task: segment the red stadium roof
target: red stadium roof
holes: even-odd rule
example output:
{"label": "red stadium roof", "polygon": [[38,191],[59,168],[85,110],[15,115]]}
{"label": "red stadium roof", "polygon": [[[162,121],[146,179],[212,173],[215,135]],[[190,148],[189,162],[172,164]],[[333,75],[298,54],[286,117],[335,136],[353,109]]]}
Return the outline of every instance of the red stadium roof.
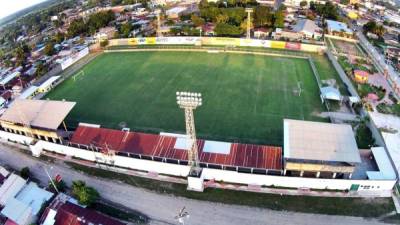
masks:
{"label": "red stadium roof", "polygon": [[[99,128],[84,126],[79,126],[73,135],[71,143],[76,144],[90,146],[94,146],[101,149],[102,151],[111,150],[118,152],[123,152],[156,157],[180,160],[187,160],[188,155],[186,150],[174,148],[178,137],[165,136],[135,132],[128,132],[103,128]],[[282,148],[272,146],[245,144],[233,143],[230,147],[229,154],[204,152],[203,149],[205,142],[204,140],[198,140],[199,154],[199,158],[202,163],[218,164],[220,165],[253,168],[277,170],[282,170]]]}

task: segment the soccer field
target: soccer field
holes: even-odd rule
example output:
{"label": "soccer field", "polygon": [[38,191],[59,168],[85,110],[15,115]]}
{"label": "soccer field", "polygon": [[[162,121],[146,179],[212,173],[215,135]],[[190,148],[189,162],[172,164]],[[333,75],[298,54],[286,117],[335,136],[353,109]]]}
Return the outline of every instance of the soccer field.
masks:
{"label": "soccer field", "polygon": [[104,53],[83,68],[79,75],[65,81],[45,97],[54,100],[76,101],[77,104],[66,120],[68,126],[74,127],[79,122],[100,124],[104,127],[120,129],[123,124],[135,131],[185,133],[184,113],[176,104],[176,91],[201,92],[203,97],[203,105],[195,111],[196,130],[199,137],[216,140],[279,145],[283,144],[283,118],[320,121],[325,121],[317,115],[326,109],[320,99],[317,83],[307,60],[290,58],[220,53],[216,54],[193,52],[128,52],[124,53]]}

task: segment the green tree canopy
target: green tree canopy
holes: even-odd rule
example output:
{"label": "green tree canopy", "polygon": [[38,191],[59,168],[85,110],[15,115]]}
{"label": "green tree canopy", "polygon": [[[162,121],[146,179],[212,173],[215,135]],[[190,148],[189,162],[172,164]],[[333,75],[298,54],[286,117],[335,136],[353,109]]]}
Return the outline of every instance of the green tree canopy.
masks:
{"label": "green tree canopy", "polygon": [[51,56],[55,54],[54,43],[51,41],[47,43],[44,49],[44,54],[48,56]]}
{"label": "green tree canopy", "polygon": [[72,188],[72,193],[77,199],[80,204],[86,205],[90,205],[97,201],[97,200],[100,196],[98,192],[93,188],[85,185],[87,184],[83,181],[79,180],[77,181],[73,181]]}

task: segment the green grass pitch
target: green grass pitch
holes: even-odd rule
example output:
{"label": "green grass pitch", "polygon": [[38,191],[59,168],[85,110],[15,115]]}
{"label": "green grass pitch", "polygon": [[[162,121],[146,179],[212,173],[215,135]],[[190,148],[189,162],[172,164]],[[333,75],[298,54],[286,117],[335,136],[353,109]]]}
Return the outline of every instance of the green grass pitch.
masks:
{"label": "green grass pitch", "polygon": [[[283,118],[325,121],[316,114],[326,110],[320,99],[318,87],[310,66],[306,59],[219,53],[215,54],[194,52],[127,52],[125,53],[104,53],[83,68],[84,74],[68,79],[45,97],[54,100],[76,101],[77,104],[66,120],[68,126],[74,127],[79,122],[100,124],[104,127],[120,129],[120,124],[125,123],[131,130],[157,133],[161,131],[185,133],[184,112],[177,105],[175,92],[180,91],[201,92],[203,97],[203,105],[195,111],[196,130],[199,137],[216,140],[278,145],[283,145]],[[299,97],[296,91],[300,82],[302,91]],[[326,65],[317,61],[317,67],[323,69]]]}

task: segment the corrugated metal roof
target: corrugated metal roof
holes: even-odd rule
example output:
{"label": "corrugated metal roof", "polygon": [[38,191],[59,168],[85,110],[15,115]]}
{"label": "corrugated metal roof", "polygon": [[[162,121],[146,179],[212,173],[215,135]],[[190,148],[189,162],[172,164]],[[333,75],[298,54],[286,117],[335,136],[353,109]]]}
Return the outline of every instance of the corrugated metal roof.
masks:
{"label": "corrugated metal roof", "polygon": [[55,217],[55,225],[83,225],[87,224],[98,225],[125,225],[125,224],[114,219],[99,213],[93,210],[83,208],[77,205],[67,202],[59,208]]}
{"label": "corrugated metal roof", "polygon": [[31,182],[23,188],[18,194],[15,198],[25,204],[32,208],[32,213],[35,215],[39,212],[41,208],[43,203],[48,200],[53,196],[53,193],[47,191],[38,187],[36,183]]}
{"label": "corrugated metal roof", "polygon": [[38,100],[16,99],[11,105],[3,114],[0,118],[0,120],[8,122],[29,125],[35,127],[43,128],[52,130],[56,130],[65,118],[75,105],[75,102],[60,101]]}
{"label": "corrugated metal roof", "polygon": [[2,186],[0,188],[0,205],[6,205],[7,201],[15,197],[15,196],[23,187],[26,183],[26,181],[22,178],[17,175],[13,174],[11,174],[4,182]]}
{"label": "corrugated metal roof", "polygon": [[[103,128],[99,128],[83,126],[79,126],[73,135],[71,142],[77,144],[89,146],[96,146],[104,151],[111,150],[118,152],[125,152],[143,155],[170,159],[183,160],[188,160],[188,150],[174,148],[177,141],[177,136],[166,136],[134,132],[128,132]],[[198,140],[199,160],[204,163],[208,163],[231,166],[235,166],[253,168],[282,170],[282,151],[281,147],[247,144],[232,143],[230,146],[229,154],[224,154],[216,153],[221,151],[217,149],[208,149],[209,153],[204,151],[205,140]]]}
{"label": "corrugated metal roof", "polygon": [[13,221],[18,224],[27,224],[33,216],[32,212],[32,208],[27,205],[24,203],[14,198],[12,198],[7,202],[6,206],[2,209],[1,214],[5,216]]}
{"label": "corrugated metal roof", "polygon": [[376,162],[379,169],[379,171],[368,171],[366,172],[369,180],[392,180],[396,179],[396,174],[394,170],[390,160],[384,148],[382,147],[372,147],[371,150],[375,159],[375,163]]}
{"label": "corrugated metal roof", "polygon": [[285,159],[292,159],[313,160],[335,162],[360,163],[361,159],[352,128],[350,125],[336,124],[316,122],[284,119],[284,155]]}

